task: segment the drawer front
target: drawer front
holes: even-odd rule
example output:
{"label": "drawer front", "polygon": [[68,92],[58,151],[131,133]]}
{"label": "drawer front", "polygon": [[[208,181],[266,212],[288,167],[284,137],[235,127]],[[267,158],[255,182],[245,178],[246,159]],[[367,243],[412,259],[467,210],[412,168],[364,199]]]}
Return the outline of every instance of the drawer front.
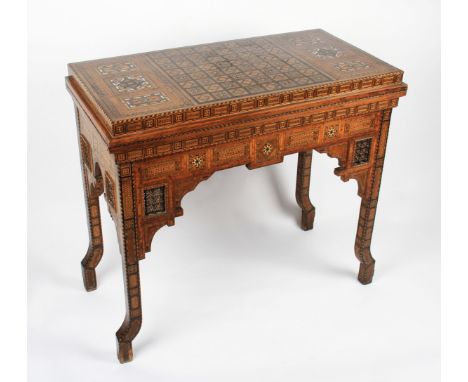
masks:
{"label": "drawer front", "polygon": [[285,153],[290,153],[301,150],[308,149],[315,147],[327,145],[355,136],[363,135],[374,132],[378,127],[378,113],[373,114],[321,123],[290,130],[285,133],[284,148]]}

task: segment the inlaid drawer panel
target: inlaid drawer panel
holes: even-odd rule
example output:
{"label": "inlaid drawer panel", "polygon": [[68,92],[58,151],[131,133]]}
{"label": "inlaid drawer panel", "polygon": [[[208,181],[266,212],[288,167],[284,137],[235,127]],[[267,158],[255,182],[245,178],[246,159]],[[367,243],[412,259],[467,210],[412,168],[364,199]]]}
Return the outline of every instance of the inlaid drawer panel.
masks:
{"label": "inlaid drawer panel", "polygon": [[284,151],[289,152],[305,148],[326,144],[353,136],[372,131],[376,128],[378,117],[377,113],[350,119],[341,119],[324,123],[310,125],[308,126],[290,130],[285,132]]}
{"label": "inlaid drawer panel", "polygon": [[163,158],[157,161],[153,161],[144,166],[142,170],[142,175],[143,179],[151,179],[158,178],[165,175],[172,173],[181,169],[181,159],[180,155],[175,157]]}
{"label": "inlaid drawer panel", "polygon": [[213,165],[222,165],[227,163],[238,162],[244,162],[248,160],[250,152],[250,145],[248,141],[244,142],[240,142],[236,144],[226,145],[213,148]]}

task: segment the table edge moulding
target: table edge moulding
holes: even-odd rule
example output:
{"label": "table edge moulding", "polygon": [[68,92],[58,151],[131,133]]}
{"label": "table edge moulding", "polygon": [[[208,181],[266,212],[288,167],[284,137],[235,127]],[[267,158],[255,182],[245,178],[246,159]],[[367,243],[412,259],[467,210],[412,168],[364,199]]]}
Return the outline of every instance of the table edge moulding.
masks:
{"label": "table edge moulding", "polygon": [[375,261],[370,249],[392,110],[407,90],[402,71],[322,30],[318,29],[185,47],[69,64],[66,85],[74,101],[89,233],[89,248],[81,263],[85,288],[89,291],[97,289],[96,268],[103,255],[103,242],[99,198],[103,194],[116,227],[122,259],[125,289],[126,315],[116,335],[119,361],[127,362],[133,359],[132,342],[140,330],[142,317],[139,263],[151,249],[152,238],[161,227],[174,225],[175,218],[183,215],[182,198],[215,172],[240,165],[253,169],[282,162],[285,155],[298,153],[296,200],[302,212],[301,226],[304,231],[312,229],[316,211],[309,197],[312,150],[339,159],[335,174],[345,181],[356,179],[361,203],[354,252],[360,263],[358,281],[368,285],[373,279]]}

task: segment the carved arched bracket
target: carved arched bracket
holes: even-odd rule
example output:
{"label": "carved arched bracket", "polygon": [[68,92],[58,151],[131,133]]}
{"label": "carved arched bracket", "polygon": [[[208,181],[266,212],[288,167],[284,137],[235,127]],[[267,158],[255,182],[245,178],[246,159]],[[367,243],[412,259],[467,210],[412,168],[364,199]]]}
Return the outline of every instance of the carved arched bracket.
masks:
{"label": "carved arched bracket", "polygon": [[336,170],[346,168],[348,160],[349,142],[344,142],[335,145],[317,148],[316,151],[327,154],[329,157],[333,158],[338,159],[339,166]]}
{"label": "carved arched bracket", "polygon": [[94,182],[90,184],[89,189],[90,187],[90,196],[93,197],[98,197],[103,194],[104,190],[103,179],[101,178],[96,178]]}
{"label": "carved arched bracket", "polygon": [[324,153],[333,158],[338,159],[339,167],[335,168],[334,173],[335,175],[339,176],[342,181],[346,182],[352,179],[356,179],[358,186],[358,194],[361,198],[365,195],[368,173],[368,165],[352,167],[352,159],[350,147],[350,142],[344,142],[332,146],[322,147],[315,149],[320,153]]}
{"label": "carved arched bracket", "polygon": [[188,193],[192,191],[203,181],[207,180],[213,175],[214,171],[209,171],[211,172],[204,173],[197,176],[189,177],[190,178],[177,179],[173,181],[174,187],[173,193],[175,210],[175,216],[177,217],[183,215],[183,210],[181,204],[183,197]]}
{"label": "carved arched bracket", "polygon": [[92,172],[90,168],[85,168],[85,174],[88,180],[89,185],[88,185],[90,197],[99,197],[104,194],[110,216],[114,221],[114,216],[116,209],[116,187],[114,179],[107,171],[103,172],[98,162],[95,161]]}
{"label": "carved arched bracket", "polygon": [[102,175],[99,164],[95,162],[94,168],[94,172],[89,169],[87,175],[90,179],[89,180],[89,191],[90,197],[98,197],[103,194],[104,190],[104,184]]}
{"label": "carved arched bracket", "polygon": [[145,253],[149,252],[151,251],[151,247],[152,241],[157,231],[163,227],[167,225],[168,226],[173,226],[174,224],[174,219],[160,222],[156,223],[158,224],[150,225],[146,224],[144,227],[144,233],[145,239],[144,241],[145,243],[143,257]]}
{"label": "carved arched bracket", "polygon": [[142,221],[144,240],[144,252],[150,252],[153,239],[156,233],[164,226],[173,226],[175,223],[175,218],[183,215],[183,209],[181,206],[182,198],[188,193],[192,191],[203,181],[207,180],[215,171],[211,171],[198,174],[191,177],[176,179],[172,179],[170,187],[165,188],[170,195],[167,195],[167,200],[171,200],[168,204],[168,211],[156,219],[150,222]]}
{"label": "carved arched bracket", "polygon": [[349,181],[351,179],[356,179],[358,186],[358,195],[362,198],[364,197],[366,189],[368,173],[368,169],[366,168],[359,171],[343,170],[336,168],[335,171],[335,175],[340,176],[341,180],[345,182]]}

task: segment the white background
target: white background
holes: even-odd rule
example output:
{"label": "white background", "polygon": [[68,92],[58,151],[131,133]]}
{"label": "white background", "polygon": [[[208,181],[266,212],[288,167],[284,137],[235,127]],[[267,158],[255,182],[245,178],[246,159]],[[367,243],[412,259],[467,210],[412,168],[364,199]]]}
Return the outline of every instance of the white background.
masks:
{"label": "white background", "polygon": [[[60,1],[30,2],[29,13],[29,80],[28,237],[29,381],[133,380],[138,381],[312,381],[390,381],[439,381],[440,333],[440,29],[438,1],[338,1],[322,2],[208,1],[161,3],[150,1],[82,1],[76,4]],[[135,360],[123,366],[116,360],[114,334],[125,315],[121,269],[114,226],[103,204],[105,253],[98,270],[98,290],[89,294],[83,290],[79,264],[88,242],[72,102],[63,85],[68,62],[202,43],[320,27],[404,70],[409,91],[393,114],[384,174],[372,248],[377,262],[374,283],[363,287],[355,279],[359,265],[352,252],[359,205],[355,182],[343,183],[332,172],[338,161],[318,154],[314,155],[311,194],[317,213],[314,231],[302,232],[298,226],[299,209],[294,200],[296,156],[286,157],[283,164],[251,171],[242,167],[218,173],[184,198],[185,216],[177,219],[174,227],[162,229],[154,238],[153,250],[141,264],[144,324],[134,343]]]}

